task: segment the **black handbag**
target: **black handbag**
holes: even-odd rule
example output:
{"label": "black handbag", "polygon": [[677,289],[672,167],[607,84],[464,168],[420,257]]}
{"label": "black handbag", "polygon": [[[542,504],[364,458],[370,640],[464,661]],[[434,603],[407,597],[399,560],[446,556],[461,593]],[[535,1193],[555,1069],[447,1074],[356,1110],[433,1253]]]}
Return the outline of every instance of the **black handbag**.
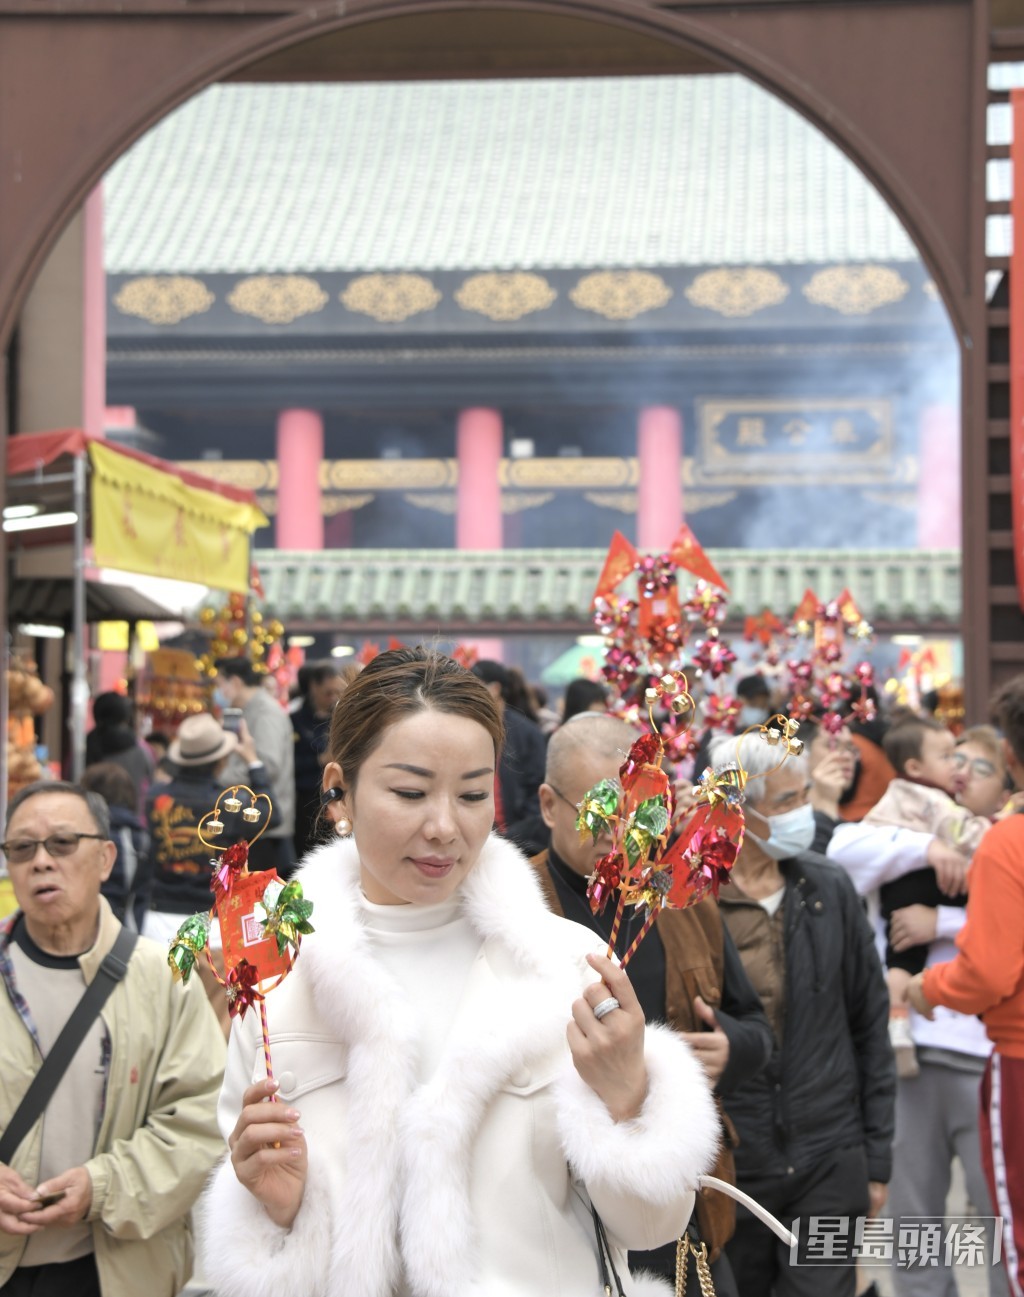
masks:
{"label": "black handbag", "polygon": [[[693,1224],[677,1241],[676,1262],[675,1297],[684,1297],[690,1257],[693,1256],[702,1297],[716,1297],[706,1246]],[[591,1208],[598,1248],[598,1257],[601,1280],[605,1297],[626,1297],[621,1280],[615,1268],[605,1227],[592,1203]],[[613,1291],[612,1280],[616,1286]]]}
{"label": "black handbag", "polygon": [[702,1297],[715,1297],[715,1290],[710,1270],[706,1243],[700,1239],[699,1233],[692,1224],[677,1242],[675,1291],[676,1297],[684,1297],[690,1257],[693,1256]]}

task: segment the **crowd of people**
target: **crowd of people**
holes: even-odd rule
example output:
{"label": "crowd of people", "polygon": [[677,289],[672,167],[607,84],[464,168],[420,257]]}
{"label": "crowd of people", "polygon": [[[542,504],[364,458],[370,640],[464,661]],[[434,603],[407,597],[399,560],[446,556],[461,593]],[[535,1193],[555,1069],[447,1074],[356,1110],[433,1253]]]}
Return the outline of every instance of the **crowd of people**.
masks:
{"label": "crowd of people", "polygon": [[[718,1297],[852,1297],[871,1288],[866,1259],[890,1259],[897,1297],[955,1297],[958,1251],[928,1230],[943,1218],[955,1159],[993,1255],[996,1217],[1005,1264],[989,1269],[990,1297],[1020,1297],[1024,1277],[1024,872],[1024,676],[1000,691],[989,720],[960,732],[910,709],[843,727],[803,724],[804,752],[784,762],[756,735],[706,734],[691,765],[678,771],[679,805],[700,771],[738,760],[749,775],[745,833],[727,885],[688,910],[663,909],[626,972],[606,956],[614,908],[594,915],[586,884],[611,841],[577,832],[577,809],[589,788],[616,775],[638,731],[615,713],[604,685],[577,681],[558,715],[512,668],[483,660],[467,670],[437,653],[404,648],[380,654],[361,670],[310,664],[290,713],[270,696],[242,658],[219,663],[215,709],[187,719],[162,753],[137,740],[126,700],[100,696],[83,785],[37,783],[11,801],[2,845],[18,907],[0,932],[5,1047],[0,1122],[0,1291],[20,1297],[177,1292],[191,1270],[194,1218],[203,1276],[221,1297],[355,1293],[363,1297],[651,1296],[676,1291],[677,1238],[706,1253]],[[195,828],[223,789],[241,783],[270,799],[251,866],[296,875],[315,904],[314,931],[270,1007],[271,1078],[256,1015],[231,1021],[213,969],[182,989],[166,970],[166,946],[185,916],[210,906],[211,862]],[[743,727],[761,725],[786,703],[757,672],[740,682]],[[791,1248],[734,1197],[699,1183],[705,1173],[740,1189],[797,1234]],[[633,915],[616,935],[620,957],[642,919]],[[690,1266],[684,1293],[707,1293],[706,1279]]]}

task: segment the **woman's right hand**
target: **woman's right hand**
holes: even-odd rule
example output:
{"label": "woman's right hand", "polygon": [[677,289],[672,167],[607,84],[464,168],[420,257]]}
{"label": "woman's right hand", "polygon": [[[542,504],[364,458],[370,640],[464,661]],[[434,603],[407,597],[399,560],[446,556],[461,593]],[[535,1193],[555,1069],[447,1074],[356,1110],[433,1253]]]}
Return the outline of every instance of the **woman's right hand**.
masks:
{"label": "woman's right hand", "polygon": [[308,1170],[308,1151],[304,1133],[298,1123],[300,1114],[282,1103],[268,1101],[277,1088],[276,1081],[264,1080],[249,1087],[243,1094],[243,1108],[228,1141],[232,1164],[239,1182],[262,1204],[273,1221],[284,1229],[290,1228],[302,1202]]}

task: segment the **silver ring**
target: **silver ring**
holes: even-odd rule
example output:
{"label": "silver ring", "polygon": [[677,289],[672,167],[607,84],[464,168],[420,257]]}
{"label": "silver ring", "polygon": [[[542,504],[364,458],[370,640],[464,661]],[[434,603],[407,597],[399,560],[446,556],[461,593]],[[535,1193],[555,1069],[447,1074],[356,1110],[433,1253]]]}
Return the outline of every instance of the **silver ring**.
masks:
{"label": "silver ring", "polygon": [[599,1021],[612,1012],[621,1008],[620,1002],[614,997],[608,997],[597,1004],[593,1010],[595,1016]]}

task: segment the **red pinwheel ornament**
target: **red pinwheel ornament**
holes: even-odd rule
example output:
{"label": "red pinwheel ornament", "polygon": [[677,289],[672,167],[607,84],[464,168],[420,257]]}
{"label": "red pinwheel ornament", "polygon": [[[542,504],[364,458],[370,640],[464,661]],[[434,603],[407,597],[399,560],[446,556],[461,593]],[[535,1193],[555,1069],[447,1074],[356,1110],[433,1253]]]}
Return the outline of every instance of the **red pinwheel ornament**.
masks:
{"label": "red pinwheel ornament", "polygon": [[[168,962],[176,979],[187,981],[199,957],[204,955],[218,980],[224,986],[231,1017],[243,1018],[251,1007],[259,1007],[266,1074],[273,1078],[265,1000],[293,968],[302,936],[311,933],[312,903],[304,899],[301,883],[294,879],[285,884],[273,870],[251,873],[248,868],[249,849],[269,825],[272,807],[269,797],[241,784],[222,791],[212,809],[200,819],[197,829],[200,840],[221,858],[212,858],[211,890],[215,900],[209,912],[191,916],[182,924],[170,947]],[[211,956],[209,934],[213,921],[219,924],[225,973],[222,977]],[[225,834],[230,819],[239,836],[226,849],[209,840]],[[242,837],[246,825],[256,828],[251,838]]]}
{"label": "red pinwheel ornament", "polygon": [[[744,821],[741,802],[748,775],[735,763],[718,771],[706,770],[694,792],[697,805],[682,831],[673,839],[674,796],[671,779],[664,765],[669,743],[654,722],[654,705],[667,703],[671,718],[680,725],[672,741],[689,725],[695,711],[684,673],[674,672],[649,685],[645,693],[651,729],[634,741],[614,780],[604,779],[587,792],[578,807],[577,826],[582,838],[610,837],[613,847],[599,859],[589,880],[588,897],[593,913],[601,913],[616,890],[618,897],[607,953],[614,954],[625,906],[631,904],[646,914],[639,933],[622,956],[621,965],[625,968],[663,907],[684,908],[711,894],[717,897],[742,845]],[[800,748],[796,722],[778,714],[759,728],[765,741],[780,748],[779,765]]]}

